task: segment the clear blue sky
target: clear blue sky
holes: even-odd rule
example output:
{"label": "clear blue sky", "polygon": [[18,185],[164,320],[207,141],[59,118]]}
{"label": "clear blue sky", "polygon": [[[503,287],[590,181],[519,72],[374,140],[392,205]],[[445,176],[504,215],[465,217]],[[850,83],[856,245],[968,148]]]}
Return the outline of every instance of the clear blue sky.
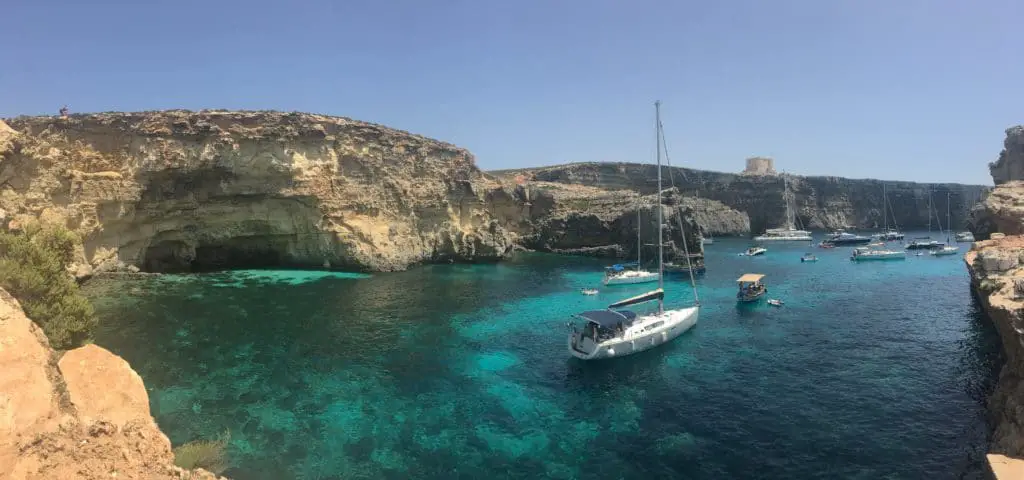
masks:
{"label": "clear blue sky", "polygon": [[581,1],[415,0],[268,2],[264,0],[148,2],[9,0],[3,4],[3,45],[0,49],[0,115],[53,114],[65,102],[73,112],[181,108],[280,109],[341,115],[384,124],[448,141],[473,150],[482,169],[510,168],[576,161],[653,161],[653,100],[662,99],[668,146],[675,164],[736,172],[748,155],[773,155],[778,167],[794,173],[990,184],[987,165],[1000,151],[1006,127],[1024,122],[1024,49],[1020,46],[1024,3],[1019,0],[825,0]]}

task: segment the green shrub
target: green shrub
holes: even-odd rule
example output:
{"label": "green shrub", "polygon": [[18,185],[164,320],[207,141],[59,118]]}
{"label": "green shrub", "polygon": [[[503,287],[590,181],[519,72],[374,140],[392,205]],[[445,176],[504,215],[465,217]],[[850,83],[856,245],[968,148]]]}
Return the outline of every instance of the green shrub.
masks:
{"label": "green shrub", "polygon": [[77,239],[73,233],[58,227],[41,228],[33,226],[22,233],[0,232],[0,285],[19,301],[27,316],[39,325],[46,334],[52,347],[59,349],[75,348],[91,341],[92,333],[97,323],[94,311],[90,303],[80,292],[76,283],[68,274],[66,269],[72,260]]}
{"label": "green shrub", "polygon": [[181,468],[189,470],[201,468],[218,475],[228,468],[226,449],[231,434],[228,430],[218,439],[213,441],[199,440],[184,444],[174,449],[174,464]]}

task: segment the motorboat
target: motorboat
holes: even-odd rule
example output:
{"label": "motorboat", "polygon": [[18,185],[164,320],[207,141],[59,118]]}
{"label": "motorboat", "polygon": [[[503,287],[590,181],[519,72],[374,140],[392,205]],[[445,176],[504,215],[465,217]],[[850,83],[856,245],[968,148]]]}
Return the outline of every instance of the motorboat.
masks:
{"label": "motorboat", "polygon": [[603,284],[607,286],[618,285],[646,283],[657,281],[659,276],[657,272],[652,272],[640,269],[630,270],[626,268],[628,265],[617,264],[606,268]]}
{"label": "motorboat", "polygon": [[597,295],[599,290],[595,289],[590,289],[584,288],[580,290],[583,295]]}
{"label": "motorboat", "polygon": [[937,249],[932,250],[928,253],[933,256],[941,256],[956,255],[959,251],[959,246],[953,245],[948,245]]}
{"label": "motorboat", "polygon": [[905,239],[905,235],[895,230],[890,229],[882,232],[876,235],[876,238],[883,241],[897,241]]}
{"label": "motorboat", "polygon": [[828,249],[835,248],[835,247],[836,246],[826,241],[823,241],[818,244],[819,249],[820,248]]}
{"label": "motorboat", "polygon": [[784,305],[784,302],[780,299],[770,299],[766,302],[771,306],[780,307]]}
{"label": "motorboat", "polygon": [[864,247],[858,247],[853,250],[850,260],[859,261],[888,260],[902,260],[906,258],[906,252],[904,251]]}
{"label": "motorboat", "polygon": [[737,294],[737,302],[748,303],[756,301],[762,298],[767,292],[767,288],[761,281],[765,275],[753,273],[746,273],[737,280],[739,287]]}
{"label": "motorboat", "polygon": [[814,255],[810,253],[807,253],[801,257],[801,262],[814,262],[818,261],[818,258]]}
{"label": "motorboat", "polygon": [[975,240],[973,233],[969,231],[960,232],[955,235],[955,240],[958,242],[974,242]]}
{"label": "motorboat", "polygon": [[768,250],[762,247],[753,246],[753,247],[748,248],[745,252],[738,254],[744,256],[754,256],[763,255]]}
{"label": "motorboat", "polygon": [[[644,351],[669,342],[693,327],[698,321],[700,307],[696,282],[691,282],[693,290],[693,306],[666,310],[664,305],[663,252],[664,245],[662,237],[664,224],[663,213],[659,195],[658,216],[658,289],[610,304],[605,310],[593,310],[580,313],[575,316],[585,321],[581,331],[576,331],[576,326],[570,322],[567,347],[573,357],[584,360],[593,360],[620,357]],[[660,102],[656,102],[657,159],[658,188],[661,192],[662,182],[661,156],[662,152],[662,125],[660,119]],[[651,312],[643,314],[624,308],[656,301],[656,308]],[[693,269],[691,258],[688,254],[685,258],[691,274]]]}
{"label": "motorboat", "polygon": [[906,246],[906,249],[911,250],[927,250],[940,249],[946,245],[942,242],[932,240],[928,237],[917,237]]}
{"label": "motorboat", "polygon": [[872,239],[869,237],[853,234],[843,231],[837,231],[823,241],[834,246],[859,245],[871,243]]}

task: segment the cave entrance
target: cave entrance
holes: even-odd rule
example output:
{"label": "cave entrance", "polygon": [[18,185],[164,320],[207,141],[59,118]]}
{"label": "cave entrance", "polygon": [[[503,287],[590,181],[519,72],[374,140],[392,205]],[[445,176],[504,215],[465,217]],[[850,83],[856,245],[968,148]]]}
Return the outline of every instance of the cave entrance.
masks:
{"label": "cave entrance", "polygon": [[145,252],[143,267],[145,271],[154,272],[162,272],[177,273],[186,272],[190,270],[193,257],[191,250],[185,242],[178,240],[165,240],[156,243],[148,247]]}
{"label": "cave entrance", "polygon": [[195,257],[190,268],[193,272],[224,270],[242,268],[278,268],[291,266],[287,260],[290,246],[287,238],[279,237],[254,236],[256,237],[236,237],[221,242],[209,244],[202,244],[195,249]]}

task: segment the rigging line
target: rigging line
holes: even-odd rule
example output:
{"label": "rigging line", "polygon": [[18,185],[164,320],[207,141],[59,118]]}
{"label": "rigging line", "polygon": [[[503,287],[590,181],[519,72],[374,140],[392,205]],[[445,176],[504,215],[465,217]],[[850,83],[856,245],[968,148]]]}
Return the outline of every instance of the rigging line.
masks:
{"label": "rigging line", "polygon": [[[695,304],[699,307],[700,303],[697,286],[694,276],[692,264],[686,239],[686,230],[684,229],[682,219],[683,213],[681,204],[677,206],[677,220],[683,240],[683,247],[694,297]],[[664,130],[663,125],[659,118],[659,133],[661,137],[662,143],[669,172],[670,184],[675,190],[673,168],[671,164],[664,136]],[[659,206],[660,208],[661,192],[658,192]],[[679,191],[680,199],[681,200],[682,195]],[[682,173],[685,179],[685,172]]]}

